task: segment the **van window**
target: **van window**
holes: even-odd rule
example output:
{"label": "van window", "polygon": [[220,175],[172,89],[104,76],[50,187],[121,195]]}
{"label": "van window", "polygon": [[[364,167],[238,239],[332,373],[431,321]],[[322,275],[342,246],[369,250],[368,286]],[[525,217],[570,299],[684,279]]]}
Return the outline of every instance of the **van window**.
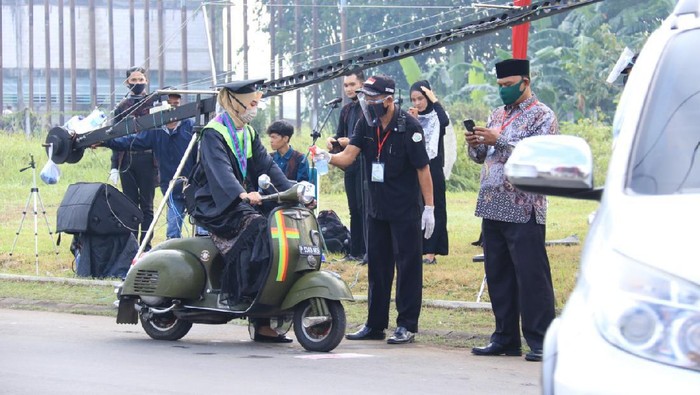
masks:
{"label": "van window", "polygon": [[652,81],[635,139],[630,162],[628,186],[634,193],[657,195],[681,193],[700,193],[700,50],[700,30],[696,29],[677,35],[669,41]]}

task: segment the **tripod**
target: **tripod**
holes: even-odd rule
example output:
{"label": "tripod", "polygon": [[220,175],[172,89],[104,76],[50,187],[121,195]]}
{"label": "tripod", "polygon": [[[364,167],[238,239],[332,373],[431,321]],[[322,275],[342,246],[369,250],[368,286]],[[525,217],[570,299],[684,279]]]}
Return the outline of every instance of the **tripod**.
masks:
{"label": "tripod", "polygon": [[58,256],[59,252],[54,244],[53,233],[51,230],[43,203],[40,196],[36,181],[36,164],[32,155],[30,153],[30,162],[28,166],[19,170],[20,173],[31,168],[32,170],[32,188],[30,189],[30,193],[25,205],[19,227],[16,233],[12,248],[9,255],[12,256],[25,219],[30,202],[33,197],[34,234],[35,244],[35,262],[36,274],[39,275],[38,258],[38,229],[37,206],[37,200],[41,208],[49,233],[54,251]]}

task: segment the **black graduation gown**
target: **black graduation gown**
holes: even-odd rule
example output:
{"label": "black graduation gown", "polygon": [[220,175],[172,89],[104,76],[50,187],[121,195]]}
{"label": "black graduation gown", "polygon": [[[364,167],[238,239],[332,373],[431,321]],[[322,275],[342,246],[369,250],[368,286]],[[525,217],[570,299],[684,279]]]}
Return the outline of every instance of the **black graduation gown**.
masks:
{"label": "black graduation gown", "polygon": [[226,294],[230,303],[247,302],[252,301],[260,287],[269,267],[269,237],[259,237],[267,231],[267,219],[249,204],[241,201],[239,195],[244,192],[258,191],[257,179],[260,174],[268,174],[273,184],[282,192],[293,185],[274,162],[261,143],[258,134],[252,140],[252,157],[247,160],[247,175],[244,180],[237,160],[221,134],[210,128],[204,128],[200,144],[200,161],[196,166],[191,177],[191,182],[196,188],[194,194],[196,204],[193,215],[197,222],[211,232],[216,238],[232,241],[234,245],[223,255],[226,263],[222,277],[222,293]]}

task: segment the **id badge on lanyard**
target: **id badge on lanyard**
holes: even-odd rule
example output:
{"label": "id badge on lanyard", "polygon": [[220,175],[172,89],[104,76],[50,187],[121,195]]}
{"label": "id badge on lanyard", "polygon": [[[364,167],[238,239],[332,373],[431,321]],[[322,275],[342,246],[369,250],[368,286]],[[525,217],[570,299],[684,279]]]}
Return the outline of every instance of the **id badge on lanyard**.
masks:
{"label": "id badge on lanyard", "polygon": [[378,126],[376,130],[377,134],[377,138],[378,150],[376,161],[372,163],[371,174],[371,181],[374,182],[383,183],[384,181],[385,165],[380,159],[383,146],[392,131],[387,132],[383,139],[380,139],[380,130]]}
{"label": "id badge on lanyard", "polygon": [[372,163],[371,174],[371,181],[374,182],[383,183],[384,181],[384,174],[385,164],[377,161]]}

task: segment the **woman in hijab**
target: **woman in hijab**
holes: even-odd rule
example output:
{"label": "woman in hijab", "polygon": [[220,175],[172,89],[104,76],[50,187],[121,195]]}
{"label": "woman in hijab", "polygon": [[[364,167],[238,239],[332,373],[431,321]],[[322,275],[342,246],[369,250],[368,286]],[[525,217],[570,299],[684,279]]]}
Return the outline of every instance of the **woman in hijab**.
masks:
{"label": "woman in hijab", "polygon": [[445,129],[449,124],[449,117],[435,95],[430,88],[428,81],[424,80],[412,84],[410,91],[410,96],[413,107],[408,112],[417,117],[423,129],[425,138],[426,148],[430,161],[430,168],[433,184],[433,191],[435,210],[435,229],[431,237],[423,240],[423,251],[424,255],[423,264],[437,264],[436,255],[447,255],[449,250],[447,228],[446,199],[445,194],[446,190],[445,177],[443,170],[445,159],[443,139],[445,135]]}

